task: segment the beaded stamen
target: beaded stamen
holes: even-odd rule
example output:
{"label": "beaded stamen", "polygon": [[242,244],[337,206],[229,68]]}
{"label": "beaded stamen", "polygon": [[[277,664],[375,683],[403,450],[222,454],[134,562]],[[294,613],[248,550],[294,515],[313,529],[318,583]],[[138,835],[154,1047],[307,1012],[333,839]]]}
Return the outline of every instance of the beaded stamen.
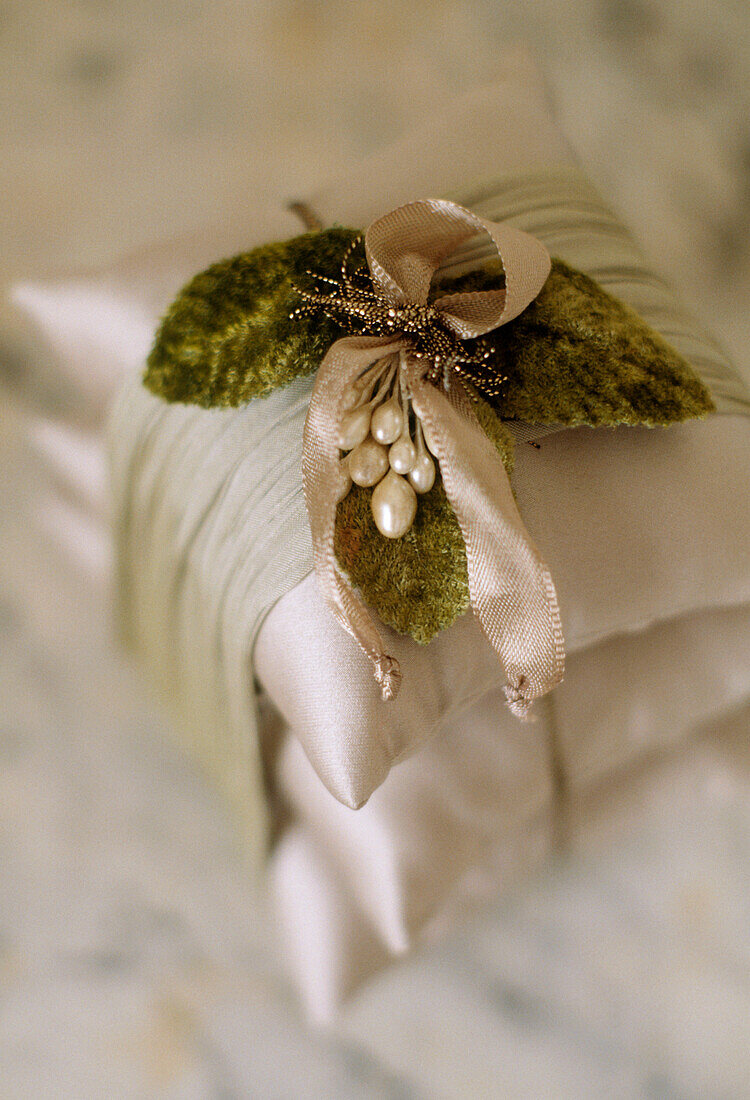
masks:
{"label": "beaded stamen", "polygon": [[291,319],[323,313],[332,320],[357,334],[381,337],[407,337],[414,356],[432,360],[425,376],[435,384],[442,384],[448,389],[450,373],[454,371],[488,397],[498,398],[508,377],[498,370],[495,361],[497,353],[491,342],[482,337],[463,341],[448,327],[439,310],[429,304],[391,302],[376,290],[369,270],[362,267],[350,272],[347,267],[353,251],[363,240],[358,236],[352,240],[342,259],[340,280],[307,271],[315,287],[313,292],[295,287],[303,303],[290,314]]}

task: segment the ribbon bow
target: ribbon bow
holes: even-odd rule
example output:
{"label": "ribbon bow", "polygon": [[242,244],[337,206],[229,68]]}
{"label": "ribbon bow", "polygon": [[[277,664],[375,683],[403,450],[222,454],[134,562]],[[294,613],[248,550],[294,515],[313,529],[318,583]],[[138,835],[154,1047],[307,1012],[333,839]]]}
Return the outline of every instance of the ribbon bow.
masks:
{"label": "ribbon bow", "polygon": [[[322,592],[337,618],[371,660],[384,700],[395,698],[402,678],[397,660],[388,654],[373,617],[336,566],[334,537],[339,479],[338,435],[346,395],[352,383],[375,361],[399,353],[412,405],[423,424],[438,462],[445,490],[456,515],[466,547],[470,599],[475,614],[504,667],[509,683],[505,690],[511,711],[524,717],[534,699],[548,692],[563,678],[564,646],[554,584],[520,517],[505,468],[477,420],[460,375],[445,373],[446,390],[433,384],[435,360],[419,349],[419,320],[440,326],[459,340],[478,338],[517,316],[538,295],[550,271],[550,257],[539,240],[505,224],[492,223],[449,201],[429,199],[403,205],[372,223],[365,232],[365,247],[374,293],[392,307],[393,335],[346,336],[334,342],[319,367],[305,424],[303,450],[303,485],[311,526],[314,566]],[[506,275],[504,288],[448,294],[427,305],[431,282],[439,266],[462,245],[481,233],[490,239]]]}

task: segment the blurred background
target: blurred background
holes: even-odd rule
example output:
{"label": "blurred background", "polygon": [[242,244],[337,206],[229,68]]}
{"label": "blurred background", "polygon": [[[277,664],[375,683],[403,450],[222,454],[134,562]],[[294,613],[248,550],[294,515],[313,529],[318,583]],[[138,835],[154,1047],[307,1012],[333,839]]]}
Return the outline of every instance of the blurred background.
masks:
{"label": "blurred background", "polygon": [[[0,1091],[4,1098],[575,1097],[733,1098],[750,1096],[750,757],[745,729],[705,741],[635,777],[626,797],[606,798],[578,850],[519,886],[446,942],[402,963],[358,994],[330,1035],[310,1033],[280,973],[259,897],[246,877],[223,806],[166,737],[163,720],[112,642],[107,586],[110,548],[91,519],[106,506],[93,422],[70,383],[34,352],[4,306],[0,326]],[[503,0],[415,0],[410,3],[294,0],[6,0],[0,3],[0,281],[110,261],[127,249],[232,216],[251,195],[275,200],[304,192],[353,158],[368,153],[471,87],[499,77],[498,57],[510,44],[526,43],[549,77],[562,127],[589,173],[668,276],[746,370],[750,369],[750,18],[745,0],[583,0],[513,5]]]}

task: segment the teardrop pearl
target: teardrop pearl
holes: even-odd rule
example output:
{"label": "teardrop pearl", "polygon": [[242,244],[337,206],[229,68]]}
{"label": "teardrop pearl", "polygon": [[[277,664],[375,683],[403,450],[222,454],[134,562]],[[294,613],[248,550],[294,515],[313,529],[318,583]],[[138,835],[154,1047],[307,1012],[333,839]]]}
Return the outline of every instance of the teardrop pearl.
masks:
{"label": "teardrop pearl", "polygon": [[371,411],[369,406],[365,405],[345,413],[340,423],[338,445],[343,450],[350,450],[362,442],[367,436],[369,431]]}
{"label": "teardrop pearl", "polygon": [[373,411],[371,429],[373,437],[380,443],[386,445],[392,444],[401,435],[403,423],[403,414],[400,403],[396,397],[392,397]]}
{"label": "teardrop pearl", "polygon": [[433,486],[435,481],[436,471],[434,463],[427,453],[422,453],[417,459],[415,465],[409,473],[409,481],[416,492],[421,494],[429,491]]}
{"label": "teardrop pearl", "polygon": [[405,534],[411,527],[415,517],[417,508],[417,498],[415,492],[406,480],[391,470],[372,492],[371,507],[376,526],[384,537],[395,539]]}
{"label": "teardrop pearl", "polygon": [[336,500],[339,504],[348,494],[352,484],[352,479],[349,473],[348,464],[348,459],[345,458],[339,462],[338,477],[338,490]]}
{"label": "teardrop pearl", "polygon": [[366,487],[376,485],[384,476],[388,469],[388,450],[369,436],[348,454],[348,468],[352,481],[359,486]]}
{"label": "teardrop pearl", "polygon": [[414,466],[417,460],[417,449],[408,437],[402,436],[390,447],[389,454],[389,460],[391,468],[398,474],[404,475],[409,473]]}

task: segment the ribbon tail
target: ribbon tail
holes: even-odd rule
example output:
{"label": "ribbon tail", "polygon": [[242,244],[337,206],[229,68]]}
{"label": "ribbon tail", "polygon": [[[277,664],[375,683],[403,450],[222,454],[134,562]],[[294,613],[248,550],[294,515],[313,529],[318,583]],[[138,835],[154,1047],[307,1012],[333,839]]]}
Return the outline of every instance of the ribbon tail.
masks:
{"label": "ribbon tail", "polygon": [[466,549],[471,603],[485,634],[501,660],[509,682],[505,690],[510,710],[520,717],[526,717],[534,699],[543,696],[562,680],[564,672],[564,644],[557,598],[551,575],[525,528],[514,499],[507,473],[494,447],[480,427],[464,387],[455,379],[448,395],[419,376],[419,366],[411,362],[409,382],[414,408],[425,426],[440,465],[443,484],[462,531]]}
{"label": "ribbon tail", "polygon": [[340,480],[338,435],[343,411],[343,399],[350,385],[368,365],[399,350],[400,343],[372,337],[344,337],[332,345],[319,367],[305,422],[302,467],[304,492],[311,528],[314,566],[321,592],[339,622],[355,640],[370,660],[384,700],[395,699],[402,681],[398,661],[386,652],[384,643],[370,613],[338,569],[334,547],[335,522]]}

